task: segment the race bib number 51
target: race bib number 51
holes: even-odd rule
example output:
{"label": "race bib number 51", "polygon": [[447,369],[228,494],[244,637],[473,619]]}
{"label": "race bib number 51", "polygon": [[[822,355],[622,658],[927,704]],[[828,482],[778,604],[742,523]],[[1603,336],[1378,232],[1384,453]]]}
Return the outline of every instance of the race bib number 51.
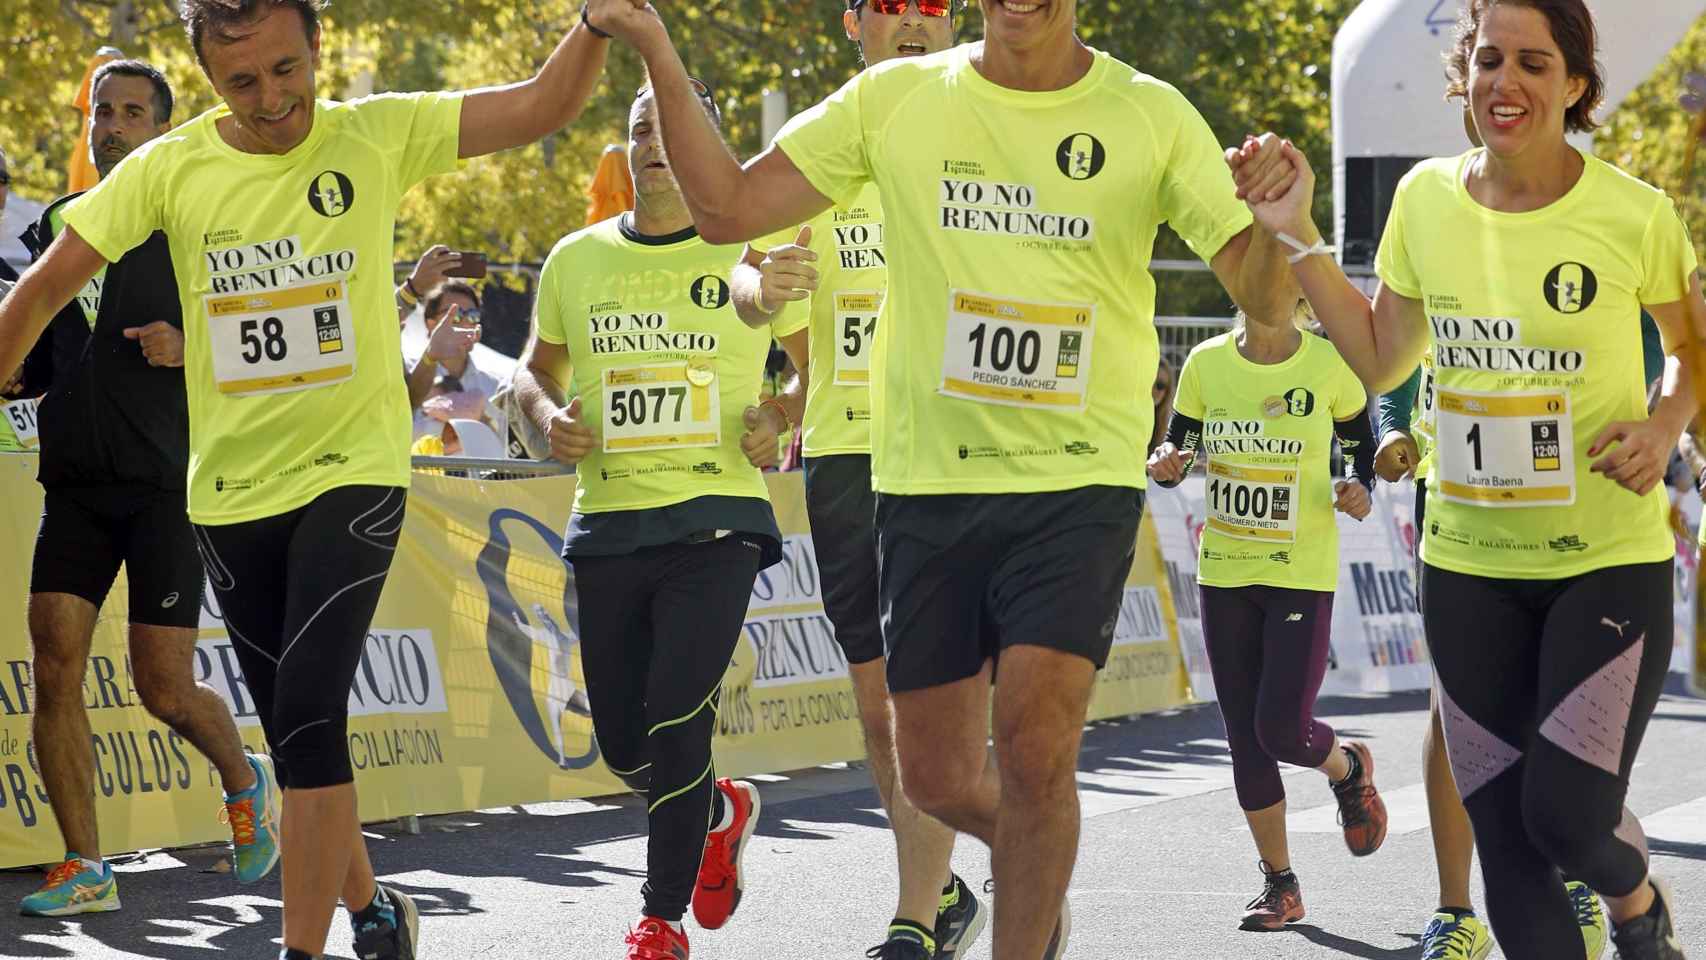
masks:
{"label": "race bib number 51", "polygon": [[1093,304],[1037,304],[957,290],[950,292],[940,394],[986,403],[1046,409],[1083,408],[1087,402],[1094,323]]}
{"label": "race bib number 51", "polygon": [[604,409],[603,428],[603,451],[613,453],[692,447],[714,447],[720,444],[720,400],[715,371],[708,361],[696,360],[685,363],[673,362],[605,370],[602,380]]}
{"label": "race bib number 51", "polygon": [[1576,494],[1572,421],[1567,391],[1557,390],[1521,393],[1476,393],[1438,388],[1436,400],[1436,452],[1439,492],[1450,501],[1493,507],[1563,506],[1573,504]]}
{"label": "race bib number 51", "polygon": [[841,291],[834,294],[834,328],[838,339],[835,353],[834,384],[844,386],[861,386],[869,384],[871,347],[883,298],[881,291]]}
{"label": "race bib number 51", "polygon": [[272,291],[205,297],[205,303],[216,386],[221,393],[239,396],[323,387],[349,379],[355,372],[355,345],[346,282],[338,280],[314,282]]}
{"label": "race bib number 51", "polygon": [[37,417],[37,402],[34,398],[0,404],[7,422],[21,447],[27,450],[39,448],[39,429]]}

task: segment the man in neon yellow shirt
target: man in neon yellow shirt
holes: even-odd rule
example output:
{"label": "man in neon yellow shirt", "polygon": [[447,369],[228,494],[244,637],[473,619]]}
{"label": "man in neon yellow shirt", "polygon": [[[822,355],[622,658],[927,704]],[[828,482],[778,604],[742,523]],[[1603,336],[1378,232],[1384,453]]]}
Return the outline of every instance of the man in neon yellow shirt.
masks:
{"label": "man in neon yellow shirt", "polygon": [[135,152],[66,213],[67,228],[0,307],[0,369],[13,369],[50,318],[109,260],[161,229],[169,239],[185,320],[185,372],[190,418],[189,505],[208,575],[234,640],[284,787],[283,831],[299,840],[284,845],[284,957],[301,960],[321,953],[339,894],[352,913],[358,955],[413,958],[418,924],[414,905],[398,892],[377,886],[360,834],[346,736],[347,694],[403,521],[408,472],[409,410],[396,359],[401,349],[390,284],[395,210],[403,193],[429,176],[454,170],[456,161],[532,142],[574,120],[601,71],[607,45],[577,25],[535,77],[522,83],[462,93],[382,95],[347,103],[315,99],[321,44],[318,0],[187,0],[182,9],[191,45],[223,105]]}
{"label": "man in neon yellow shirt", "polygon": [[[881,198],[874,184],[867,184],[852,204],[827,211],[799,230],[784,230],[782,247],[761,242],[750,247],[731,277],[735,307],[748,322],[760,322],[792,301],[808,303],[811,330],[781,340],[801,375],[781,395],[796,422],[803,422],[806,504],[822,581],[825,609],[848,664],[873,777],[894,833],[900,886],[897,910],[877,955],[883,960],[965,956],[982,931],[988,915],[968,885],[949,869],[955,833],[917,809],[897,786],[893,722],[879,614],[877,545],[871,484],[870,387],[871,342],[886,283]],[[951,0],[849,0],[842,26],[869,66],[898,57],[938,53],[952,45],[953,27]]]}
{"label": "man in neon yellow shirt", "polygon": [[[909,797],[927,813],[990,844],[998,898],[993,952],[997,960],[1059,958],[1071,927],[1064,905],[1080,828],[1073,771],[1089,694],[1108,652],[1141,510],[1144,455],[1154,410],[1134,384],[1148,384],[1159,364],[1149,257],[1160,222],[1171,223],[1253,313],[1278,296],[1284,262],[1270,239],[1254,241],[1249,214],[1236,208],[1221,146],[1179,91],[1079,42],[1073,0],[1039,4],[984,0],[985,42],[877,65],[789,124],[773,147],[742,170],[697,110],[680,61],[654,12],[632,0],[594,0],[589,21],[634,45],[644,57],[659,97],[667,146],[700,232],[715,242],[747,240],[805,222],[875,182],[881,191],[889,278],[871,357],[873,472],[880,557],[879,590],[901,778]],[[1272,171],[1264,192],[1289,185],[1276,139],[1246,146],[1252,169]],[[997,765],[986,760],[995,658],[1002,661],[993,701]]]}
{"label": "man in neon yellow shirt", "polygon": [[[781,538],[760,470],[777,461],[777,434],[789,424],[779,403],[758,398],[772,335],[788,336],[805,328],[804,311],[783,311],[752,327],[736,317],[723,274],[738,248],[707,244],[695,231],[664,153],[653,94],[643,89],[630,108],[628,157],[635,185],[636,209],[577,231],[556,244],[542,270],[534,334],[516,378],[517,396],[560,460],[578,466],[575,506],[562,551],[576,578],[583,668],[597,741],[609,769],[648,801],[647,870],[641,918],[626,938],[628,960],[687,960],[689,947],[682,921],[689,905],[702,929],[722,928],[740,902],[745,880],[740,861],[758,818],[761,798],[753,784],[716,777],[710,750],[721,686],[740,638],[756,575],[781,559]],[[718,116],[713,94],[700,84],[698,103],[712,119]]]}

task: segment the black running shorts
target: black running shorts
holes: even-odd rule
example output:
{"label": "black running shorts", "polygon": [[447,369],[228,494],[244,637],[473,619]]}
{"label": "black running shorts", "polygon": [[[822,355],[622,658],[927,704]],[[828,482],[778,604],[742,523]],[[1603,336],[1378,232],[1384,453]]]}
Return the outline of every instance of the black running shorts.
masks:
{"label": "black running shorts", "polygon": [[942,685],[975,676],[986,661],[1012,645],[1039,645],[1081,656],[1102,668],[1111,648],[1121,595],[1132,564],[1143,499],[1143,492],[1127,487],[1095,486],[1047,494],[877,495],[880,606],[891,690],[898,692]]}
{"label": "black running shorts", "polygon": [[849,454],[807,458],[804,463],[806,505],[822,586],[825,609],[849,664],[870,663],[884,656],[878,601],[878,572],[875,521],[875,496],[871,487],[870,455]]}
{"label": "black running shorts", "polygon": [[199,624],[204,574],[186,508],[184,492],[137,485],[122,485],[86,488],[48,487],[32,566],[31,593],[69,593],[100,607],[105,601],[121,565],[127,570],[130,623],[191,629]]}

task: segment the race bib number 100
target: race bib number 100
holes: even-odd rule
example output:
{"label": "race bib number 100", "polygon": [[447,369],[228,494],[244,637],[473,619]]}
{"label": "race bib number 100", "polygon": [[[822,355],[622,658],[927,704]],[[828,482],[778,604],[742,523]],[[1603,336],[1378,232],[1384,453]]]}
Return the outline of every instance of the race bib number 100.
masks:
{"label": "race bib number 100", "polygon": [[603,376],[603,451],[609,453],[692,447],[714,447],[720,444],[720,400],[715,371],[708,361],[699,360],[607,369]]}
{"label": "race bib number 100", "polygon": [[1439,493],[1450,501],[1493,507],[1563,506],[1573,504],[1576,494],[1572,421],[1567,391],[1557,390],[1521,393],[1474,393],[1441,388],[1437,390],[1436,429],[1436,465]]}
{"label": "race bib number 100", "polygon": [[1046,409],[1083,408],[1087,402],[1094,326],[1093,305],[1029,303],[956,290],[950,293],[940,394],[986,403]]}
{"label": "race bib number 100", "polygon": [[355,372],[355,344],[346,282],[321,281],[270,291],[205,297],[205,303],[216,386],[221,393],[239,396],[323,387],[349,379]]}

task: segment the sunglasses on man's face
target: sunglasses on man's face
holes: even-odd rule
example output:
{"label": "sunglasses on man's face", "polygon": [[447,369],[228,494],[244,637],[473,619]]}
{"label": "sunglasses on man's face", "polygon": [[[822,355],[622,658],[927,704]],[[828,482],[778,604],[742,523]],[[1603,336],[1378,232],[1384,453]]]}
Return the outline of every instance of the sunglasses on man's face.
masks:
{"label": "sunglasses on man's face", "polygon": [[853,7],[855,11],[861,6],[869,5],[875,12],[891,16],[897,16],[905,14],[909,5],[915,3],[922,16],[933,18],[947,17],[951,14],[953,0],[858,0]]}

